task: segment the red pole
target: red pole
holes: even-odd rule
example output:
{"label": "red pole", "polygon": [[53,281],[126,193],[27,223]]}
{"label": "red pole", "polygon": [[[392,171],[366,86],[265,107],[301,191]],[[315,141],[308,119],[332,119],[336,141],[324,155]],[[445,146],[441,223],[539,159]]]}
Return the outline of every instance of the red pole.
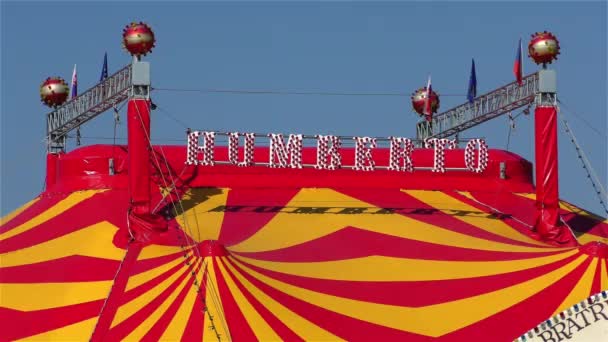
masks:
{"label": "red pole", "polygon": [[559,193],[558,160],[557,117],[557,111],[555,106],[551,105],[537,105],[535,109],[535,151],[536,173],[536,204],[537,212],[535,226],[536,230],[545,241],[555,243],[562,246],[576,246],[577,242],[567,226],[562,223],[559,214]]}
{"label": "red pole", "polygon": [[150,143],[150,103],[148,99],[129,99],[127,115],[128,127],[128,144],[129,166],[129,190],[133,213],[141,215],[150,214],[150,154],[151,150]]}

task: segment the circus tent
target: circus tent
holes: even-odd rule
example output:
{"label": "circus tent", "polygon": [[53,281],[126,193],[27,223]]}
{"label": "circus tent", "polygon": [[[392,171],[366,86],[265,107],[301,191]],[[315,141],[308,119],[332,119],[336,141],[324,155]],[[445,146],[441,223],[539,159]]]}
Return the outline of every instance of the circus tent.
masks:
{"label": "circus tent", "polygon": [[[184,147],[155,147],[166,157],[167,165],[192,180],[175,207],[168,205],[166,231],[145,230],[136,240],[125,218],[129,210],[125,149],[99,145],[81,148],[60,157],[63,174],[53,187],[2,220],[0,235],[1,317],[5,323],[1,339],[140,340],[356,340],[370,338],[415,340],[480,338],[496,340],[513,340],[542,321],[599,292],[608,288],[607,258],[608,221],[561,201],[561,214],[582,244],[577,247],[558,247],[538,241],[531,230],[534,219],[534,194],[529,175],[531,165],[512,153],[490,149],[491,162],[485,174],[416,172],[397,176],[380,171],[363,174],[348,170],[295,170],[224,166],[198,167],[195,175],[184,164]],[[506,161],[513,178],[503,180],[498,177],[497,164]],[[112,155],[116,158],[117,174],[109,177],[105,162]],[[155,197],[161,203],[163,191],[162,186]]]}
{"label": "circus tent", "polygon": [[[374,340],[523,341],[540,336],[543,341],[556,341],[604,328],[608,320],[608,221],[558,198],[556,73],[544,67],[558,55],[557,38],[548,32],[537,32],[530,44],[532,54],[544,68],[433,118],[438,102],[417,125],[416,149],[411,139],[308,135],[318,145],[303,144],[303,135],[290,135],[286,146],[281,134],[267,134],[268,146],[254,146],[255,133],[188,131],[183,146],[152,145],[150,130],[151,88],[149,63],[140,60],[154,47],[155,37],[150,28],[142,22],[129,24],[122,33],[125,47],[134,56],[133,62],[67,102],[67,84],[59,77],[48,78],[41,86],[41,99],[54,109],[48,114],[46,188],[40,195],[0,221],[0,340],[118,340],[175,341]],[[458,141],[445,138],[521,106],[535,106],[536,175],[530,162],[511,152],[487,148],[483,139],[472,139],[461,149]],[[66,152],[67,133],[127,99],[128,145],[91,145]],[[413,97],[413,105],[430,105],[430,82]],[[228,144],[212,145],[218,135]],[[438,132],[444,122],[457,123]],[[342,146],[342,140],[352,142],[354,146]]]}

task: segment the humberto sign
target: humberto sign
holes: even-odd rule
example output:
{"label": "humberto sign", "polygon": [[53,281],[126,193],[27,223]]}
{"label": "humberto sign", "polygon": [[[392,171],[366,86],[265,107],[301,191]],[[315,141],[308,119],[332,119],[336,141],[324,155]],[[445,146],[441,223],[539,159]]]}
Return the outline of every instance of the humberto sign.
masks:
{"label": "humberto sign", "polygon": [[[253,133],[224,133],[204,131],[193,131],[188,134],[186,164],[210,166],[218,164],[230,164],[241,167],[256,166],[260,165],[275,168],[289,168],[300,169],[306,167],[311,167],[323,170],[334,170],[343,168],[364,171],[370,171],[381,169],[402,172],[412,172],[418,169],[424,169],[436,172],[444,172],[451,169],[445,168],[445,149],[457,149],[457,144],[455,140],[433,138],[425,139],[424,147],[434,149],[433,166],[422,167],[415,165],[412,155],[414,145],[411,139],[399,137],[378,138],[362,137],[343,137],[327,135],[304,136],[300,134],[290,134],[287,139],[281,134],[257,135]],[[484,171],[488,164],[488,147],[483,139],[471,139],[465,147],[464,160],[465,168],[456,169],[479,173]],[[303,139],[316,140],[316,164],[303,164],[302,159]],[[389,165],[377,165],[373,158],[373,151],[377,146],[379,141],[385,141],[389,143]],[[269,161],[264,163],[254,162],[255,140],[258,136],[267,140]],[[354,165],[343,165],[341,152],[344,139],[352,140],[355,144]],[[228,141],[228,155],[227,160],[216,160],[215,156],[216,136],[226,136]],[[242,153],[239,159],[240,140],[243,140]]]}

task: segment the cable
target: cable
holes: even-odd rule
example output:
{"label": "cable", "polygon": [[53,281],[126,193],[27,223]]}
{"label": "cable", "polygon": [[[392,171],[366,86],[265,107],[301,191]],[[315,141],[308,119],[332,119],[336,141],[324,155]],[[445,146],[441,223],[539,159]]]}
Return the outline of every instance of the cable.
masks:
{"label": "cable", "polygon": [[598,130],[581,116],[578,115],[567,107],[562,101],[558,99],[558,103],[571,114],[576,118],[580,120],[583,123],[590,129],[600,136],[604,138],[608,138],[607,133],[603,133]]}
{"label": "cable", "polygon": [[505,150],[509,151],[510,141],[511,136],[512,132],[515,128],[515,120],[522,114],[528,114],[529,112],[530,105],[529,105],[521,111],[516,115],[514,117],[509,113],[508,118],[509,116],[510,121],[508,133],[506,146]]}
{"label": "cable", "polygon": [[189,126],[184,122],[178,119],[160,106],[156,105],[156,108],[162,113],[166,116],[174,121],[180,125],[184,128],[189,128]]}
{"label": "cable", "polygon": [[[126,250],[125,248],[125,253],[117,269],[112,281],[112,286],[111,286],[99,312],[97,320],[93,329],[91,338],[95,333],[99,324],[100,319],[105,309],[115,287],[118,276],[123,269],[123,266],[127,258],[131,244],[134,241],[132,237],[127,243]],[[126,222],[129,222],[128,217]]]}
{"label": "cable", "polygon": [[[165,188],[169,188],[168,184],[165,178],[157,156],[155,152],[148,132],[145,128],[138,106],[135,106],[137,114],[147,139],[151,151],[159,171]],[[166,158],[162,145],[160,148],[163,159],[167,168],[168,173],[174,189],[177,189],[173,176],[171,173],[171,169]],[[192,231],[189,226],[184,207],[180,197],[178,197],[178,205],[180,206],[181,212],[186,228],[192,236]],[[221,340],[211,316],[206,309],[207,305],[203,296],[200,297],[203,302],[204,308],[203,316],[205,311],[207,312],[213,329],[219,342]],[[189,245],[190,250],[194,251],[194,255],[198,257],[199,259],[204,261],[197,246],[197,244],[191,236],[192,245]],[[193,280],[199,291],[198,290],[200,296],[200,286],[196,279],[196,274],[192,272],[194,278]],[[178,211],[174,201],[170,201],[176,214]],[[204,279],[206,268],[202,272],[202,279]],[[186,239],[188,239],[188,235],[182,230]],[[229,330],[226,328],[226,333],[230,336]],[[200,232],[198,225],[196,229]],[[185,252],[183,245],[181,249]],[[189,264],[186,260],[186,263],[189,267]]]}
{"label": "cable", "polygon": [[599,199],[600,203],[604,209],[604,210],[608,215],[608,207],[604,201],[608,198],[606,192],[592,166],[581,147],[578,143],[576,138],[573,132],[563,114],[559,110],[558,112],[565,128],[565,132],[569,135],[571,141],[574,146],[579,159],[581,162],[583,168],[587,174],[587,177],[590,181],[595,192]]}
{"label": "cable", "polygon": [[[310,91],[288,91],[266,90],[256,90],[234,89],[215,89],[211,88],[207,89],[181,88],[159,88],[155,87],[151,90],[161,91],[180,92],[216,93],[223,94],[254,95],[302,95],[325,96],[381,96],[385,97],[390,96],[399,96],[397,97],[411,96],[411,93],[395,92],[380,93],[342,92],[334,92],[322,91],[318,92]],[[440,94],[440,96],[465,97],[468,95],[462,94]]]}

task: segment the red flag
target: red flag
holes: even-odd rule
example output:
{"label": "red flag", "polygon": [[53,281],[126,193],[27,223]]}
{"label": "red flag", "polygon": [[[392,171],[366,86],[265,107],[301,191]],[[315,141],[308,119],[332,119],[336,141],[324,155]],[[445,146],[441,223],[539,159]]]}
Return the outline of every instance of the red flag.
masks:
{"label": "red flag", "polygon": [[431,80],[431,76],[429,74],[429,77],[426,89],[426,95],[423,112],[426,116],[427,121],[431,122],[432,116],[432,102],[431,98],[432,92]]}
{"label": "red flag", "polygon": [[522,86],[523,84],[523,66],[522,47],[522,43],[521,38],[520,38],[517,52],[513,68],[513,72],[519,85]]}

